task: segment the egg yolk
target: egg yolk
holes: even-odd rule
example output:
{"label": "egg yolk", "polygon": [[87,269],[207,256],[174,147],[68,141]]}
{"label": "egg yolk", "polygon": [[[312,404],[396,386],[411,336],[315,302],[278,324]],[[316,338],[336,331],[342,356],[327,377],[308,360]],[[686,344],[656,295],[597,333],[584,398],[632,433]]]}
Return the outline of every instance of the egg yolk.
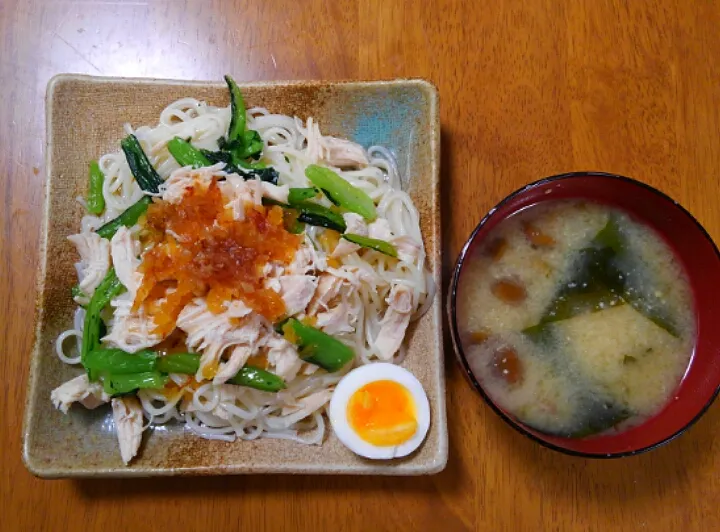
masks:
{"label": "egg yolk", "polygon": [[349,399],[347,409],[347,416],[350,426],[362,440],[377,446],[393,446],[401,444],[407,441],[415,434],[418,425],[416,417],[415,404],[409,391],[399,383],[388,380],[379,380],[365,385],[358,389]]}

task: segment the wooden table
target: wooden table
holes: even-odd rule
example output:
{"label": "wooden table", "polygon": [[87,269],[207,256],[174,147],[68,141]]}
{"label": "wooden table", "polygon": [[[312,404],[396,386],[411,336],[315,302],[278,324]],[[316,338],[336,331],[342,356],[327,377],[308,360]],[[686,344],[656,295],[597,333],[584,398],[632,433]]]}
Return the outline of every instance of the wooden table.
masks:
{"label": "wooden table", "polygon": [[426,77],[440,88],[443,134],[443,195],[446,274],[470,230],[490,207],[515,188],[537,178],[574,169],[597,169],[633,176],[661,188],[689,208],[716,239],[720,238],[720,4],[705,0],[587,0],[396,2],[388,0],[294,1],[129,0],[47,1],[2,0],[0,7],[0,199],[0,358],[3,386],[0,427],[2,530],[53,530],[277,530],[720,530],[720,408],[717,404],[688,434],[654,453],[615,461],[581,460],[545,450],[514,432],[492,413],[462,379],[448,346],[450,457],[447,469],[435,477],[399,478],[248,477],[114,481],[43,481],[33,478],[21,465],[20,436],[33,311],[33,296],[44,169],[44,88],[56,72],[219,80],[226,71],[240,80]]}

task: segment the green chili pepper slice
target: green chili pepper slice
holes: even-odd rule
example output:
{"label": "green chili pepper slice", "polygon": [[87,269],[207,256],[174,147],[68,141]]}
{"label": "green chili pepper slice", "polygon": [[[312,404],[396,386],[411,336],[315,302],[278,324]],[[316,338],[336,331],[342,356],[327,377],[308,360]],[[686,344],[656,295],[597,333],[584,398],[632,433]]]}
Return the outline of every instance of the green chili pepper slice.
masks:
{"label": "green chili pepper slice", "polygon": [[242,139],[242,136],[245,131],[246,123],[246,108],[242,94],[236,83],[230,75],[225,75],[225,80],[229,89],[231,104],[231,119],[228,132],[227,140],[230,142]]}
{"label": "green chili pepper slice", "polygon": [[131,227],[136,224],[141,216],[147,211],[148,207],[152,202],[152,198],[148,196],[145,196],[127,209],[116,218],[108,222],[95,231],[103,238],[111,239],[118,229],[123,226],[127,227]]}
{"label": "green chili pepper slice", "polygon": [[262,369],[255,367],[246,365],[232,378],[226,382],[265,391],[272,392],[277,392],[286,387],[285,381],[277,375]]}
{"label": "green chili pepper slice", "polygon": [[349,362],[354,359],[355,354],[352,349],[340,341],[315,328],[303,324],[294,318],[290,318],[283,323],[281,329],[286,339],[300,347],[299,356],[307,362],[317,365],[330,372],[334,372],[340,370]]}
{"label": "green chili pepper slice", "polygon": [[167,145],[168,150],[173,157],[182,167],[191,166],[195,168],[207,167],[212,165],[211,161],[198,149],[193,146],[187,141],[178,137],[175,137],[168,142]]}
{"label": "green chili pepper slice", "polygon": [[192,374],[196,374],[199,368],[201,355],[193,353],[174,353],[163,356],[159,356],[156,361],[156,370],[165,373]]}
{"label": "green chili pepper slice", "polygon": [[89,186],[87,200],[87,210],[92,214],[99,215],[105,210],[105,202],[103,194],[104,173],[101,170],[97,161],[92,161],[89,166]]}
{"label": "green chili pepper slice", "polygon": [[112,374],[103,376],[103,387],[105,392],[114,396],[129,393],[139,389],[161,389],[165,387],[168,381],[167,376],[155,371],[148,371],[148,372],[125,374]]}
{"label": "green chili pepper slice", "polygon": [[377,213],[373,200],[362,190],[352,185],[330,169],[316,165],[311,165],[306,168],[305,172],[306,176],[312,184],[319,188],[337,205],[352,212],[359,214],[369,221],[374,221],[377,217]]}
{"label": "green chili pepper slice", "polygon": [[159,189],[158,186],[164,182],[152,165],[147,157],[135,135],[131,134],[121,141],[121,146],[124,152],[132,173],[142,190],[147,192],[158,193]]}
{"label": "green chili pepper slice", "polygon": [[86,357],[84,364],[86,368],[99,372],[107,372],[112,375],[121,374],[133,374],[154,371],[156,367],[157,354],[152,351],[146,350],[135,353],[128,353],[120,349],[101,349],[93,349]]}
{"label": "green chili pepper slice", "polygon": [[343,234],[342,237],[346,240],[366,248],[374,250],[395,258],[398,257],[397,249],[391,244],[383,240],[371,238],[355,234]]}
{"label": "green chili pepper slice", "polygon": [[98,346],[100,342],[101,322],[100,314],[104,307],[116,296],[123,292],[125,288],[119,280],[115,272],[114,268],[111,268],[95,291],[86,309],[83,331],[83,335],[81,347],[81,362],[88,371],[88,374],[91,381],[97,380],[98,373],[85,365],[88,354]]}

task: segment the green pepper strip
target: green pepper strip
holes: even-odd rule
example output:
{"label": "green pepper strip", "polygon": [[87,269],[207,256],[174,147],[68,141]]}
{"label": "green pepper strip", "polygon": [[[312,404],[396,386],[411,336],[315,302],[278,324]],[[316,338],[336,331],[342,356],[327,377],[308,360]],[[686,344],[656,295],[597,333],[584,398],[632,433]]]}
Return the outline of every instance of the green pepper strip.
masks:
{"label": "green pepper strip", "polygon": [[225,154],[229,159],[230,164],[236,167],[251,167],[251,164],[245,160],[251,157],[258,159],[261,155],[264,144],[262,139],[258,132],[253,130],[248,130],[243,132],[240,138],[232,141],[227,141],[222,139],[219,141],[220,151]]}
{"label": "green pepper strip", "polygon": [[84,363],[87,368],[101,372],[106,372],[112,375],[121,374],[131,374],[155,371],[163,373],[170,373],[193,374],[197,372],[200,362],[200,355],[193,353],[177,353],[161,356],[150,350],[145,350],[134,353],[129,353],[119,349],[98,348],[90,352],[87,356]]}
{"label": "green pepper strip", "polygon": [[295,210],[299,213],[296,221],[311,225],[323,227],[335,230],[342,233],[346,230],[346,225],[342,216],[321,205],[308,202],[299,202],[292,206],[277,201],[270,198],[262,198],[263,205],[268,206],[276,205],[288,210]]}
{"label": "green pepper strip", "polygon": [[84,364],[86,368],[99,372],[108,372],[112,375],[123,374],[131,374],[149,372],[155,370],[158,356],[155,352],[146,350],[135,353],[128,353],[119,349],[96,349],[88,353]]}
{"label": "green pepper strip", "polygon": [[265,370],[255,367],[246,365],[232,378],[226,382],[265,391],[272,392],[277,392],[287,387],[284,380],[278,376]]}
{"label": "green pepper strip", "polygon": [[[252,163],[243,160],[238,162],[238,167],[248,170],[265,170],[269,168],[266,163],[261,161]],[[270,181],[267,179],[263,179],[261,180]],[[262,174],[259,175],[262,177]],[[273,183],[276,184],[278,183]]]}
{"label": "green pepper strip", "polygon": [[359,214],[369,221],[373,221],[378,217],[373,200],[362,190],[352,185],[347,181],[331,170],[327,168],[315,165],[310,165],[305,169],[305,174],[312,184],[323,190],[330,200],[337,205],[348,210]]}
{"label": "green pepper strip", "polygon": [[[235,376],[226,382],[234,384],[249,387],[265,391],[276,392],[286,387],[284,380],[278,376],[265,370],[251,366],[244,366]],[[157,357],[156,370],[165,373],[195,374],[198,370],[200,365],[200,355],[192,353],[177,353],[164,356]]]}
{"label": "green pepper strip", "polygon": [[200,355],[193,353],[175,353],[157,357],[155,370],[165,373],[194,374],[198,371],[200,364]]}
{"label": "green pepper strip", "polygon": [[293,206],[310,199],[316,197],[319,191],[313,187],[307,188],[289,188],[288,201],[289,205]]}
{"label": "green pepper strip", "polygon": [[385,241],[354,234],[343,234],[342,237],[346,240],[366,248],[374,250],[395,258],[398,256],[397,249],[391,244]]}
{"label": "green pepper strip", "polygon": [[[276,392],[286,387],[284,380],[278,376],[265,370],[251,366],[244,366],[235,376],[226,382],[234,384],[249,387],[265,391]],[[155,370],[165,373],[172,373],[193,374],[198,371],[200,364],[200,355],[192,353],[177,353],[159,357],[158,356]]]}
{"label": "green pepper strip", "polygon": [[158,186],[164,182],[150,162],[143,150],[136,136],[131,134],[121,141],[121,145],[132,173],[142,190],[148,192],[157,193],[159,190]]}
{"label": "green pepper strip", "polygon": [[175,137],[168,142],[167,145],[168,150],[173,157],[182,167],[191,166],[196,169],[203,167],[211,166],[211,161],[198,149],[193,146],[187,141],[178,137]]}
{"label": "green pepper strip", "polygon": [[99,215],[105,210],[105,203],[103,193],[104,174],[100,168],[97,161],[92,161],[89,166],[89,186],[87,200],[87,210],[92,214]]}
{"label": "green pepper strip", "polygon": [[286,224],[286,230],[292,234],[302,234],[305,229],[305,224],[301,222],[296,218],[287,223]]}
{"label": "green pepper strip", "polygon": [[74,285],[71,289],[71,295],[73,298],[80,297],[88,297],[88,295],[83,291],[82,290],[79,285]]}
{"label": "green pepper strip", "polygon": [[[97,375],[102,375],[106,392],[114,395],[127,393],[140,388],[163,388],[167,382],[165,373],[194,374],[199,370],[201,355],[193,353],[176,353],[160,356],[155,352],[147,350],[132,354],[118,349],[106,349],[100,348],[92,351],[85,357],[84,366]],[[265,391],[276,392],[286,387],[284,380],[271,372],[250,366],[246,366],[228,382]]]}
{"label": "green pepper strip", "polygon": [[123,292],[125,288],[119,280],[115,272],[114,268],[111,268],[101,283],[96,289],[86,309],[81,350],[81,362],[88,371],[88,374],[91,381],[97,380],[97,373],[85,365],[89,353],[99,345],[100,341],[101,320],[100,313],[107,304],[116,296]]}
{"label": "green pepper strip", "polygon": [[283,220],[285,229],[292,234],[302,234],[305,229],[305,224],[299,221],[300,212],[296,209],[291,207],[285,207]]}
{"label": "green pepper strip", "polygon": [[245,130],[246,124],[246,108],[242,94],[236,83],[231,76],[227,75],[224,77],[230,93],[231,107],[231,119],[228,132],[228,142],[242,140],[242,136]]}
{"label": "green pepper strip", "polygon": [[121,226],[130,227],[136,224],[141,216],[147,211],[148,207],[152,202],[152,198],[148,196],[144,196],[127,209],[116,218],[108,222],[95,231],[103,238],[110,239],[117,231]]}
{"label": "green pepper strip", "polygon": [[287,339],[301,348],[299,354],[304,361],[317,365],[330,372],[338,371],[354,358],[355,354],[352,349],[340,341],[315,328],[305,325],[293,318],[289,318],[280,328]]}
{"label": "green pepper strip", "polygon": [[241,166],[245,159],[252,157],[258,158],[262,151],[264,144],[261,137],[257,131],[249,130],[242,133],[242,140],[231,143],[230,147],[233,158],[233,162]]}
{"label": "green pepper strip", "polygon": [[298,217],[298,221],[312,225],[319,226],[335,230],[342,233],[346,230],[346,225],[342,216],[338,213],[332,211],[324,206],[313,203],[305,202],[301,202],[293,206],[301,213]]}
{"label": "green pepper strip", "polygon": [[168,381],[168,377],[157,372],[152,371],[138,373],[105,375],[103,378],[103,387],[105,392],[111,395],[117,395],[129,393],[139,389],[160,389],[164,388]]}

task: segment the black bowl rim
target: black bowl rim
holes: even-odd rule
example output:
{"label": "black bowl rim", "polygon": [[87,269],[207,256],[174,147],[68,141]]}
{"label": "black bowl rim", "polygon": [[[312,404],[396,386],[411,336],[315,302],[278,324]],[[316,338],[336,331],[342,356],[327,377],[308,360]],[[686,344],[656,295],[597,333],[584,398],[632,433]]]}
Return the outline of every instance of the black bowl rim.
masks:
{"label": "black bowl rim", "polygon": [[460,273],[468,251],[477,234],[497,210],[514,198],[534,188],[551,182],[573,178],[596,177],[625,181],[653,192],[673,204],[689,217],[712,246],[720,261],[720,251],[708,232],[690,212],[674,199],[654,187],[642,182],[622,175],[597,171],[575,171],[555,175],[532,182],[512,192],[497,204],[481,219],[464,244],[453,270],[447,305],[447,310],[450,327],[451,338],[456,358],[473,387],[496,414],[515,430],[542,446],[568,455],[586,458],[603,459],[621,458],[641,454],[666,445],[690,429],[707,411],[720,393],[720,382],[703,408],[684,426],[674,433],[653,444],[638,449],[613,453],[591,453],[576,451],[546,441],[534,435],[505,413],[495,404],[475,377],[468,364],[463,350],[457,324],[456,307],[457,287]]}

